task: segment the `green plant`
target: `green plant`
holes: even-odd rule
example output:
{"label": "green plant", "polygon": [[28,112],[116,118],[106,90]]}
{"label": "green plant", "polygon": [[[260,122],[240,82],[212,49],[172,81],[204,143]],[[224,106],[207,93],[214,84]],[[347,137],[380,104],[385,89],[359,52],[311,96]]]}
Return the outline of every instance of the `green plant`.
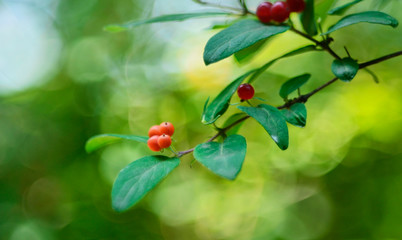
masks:
{"label": "green plant", "polygon": [[[259,22],[254,13],[249,10],[244,0],[239,0],[240,8],[236,8],[212,4],[199,0],[193,0],[200,4],[208,4],[232,11],[226,12],[191,13],[167,15],[150,19],[106,26],[105,30],[113,32],[124,31],[142,24],[167,21],[179,21],[195,17],[202,17],[231,14],[238,17],[238,21],[220,31],[207,42],[203,57],[206,65],[212,64],[239,52],[251,49],[248,54],[258,51],[258,47],[252,48],[263,41],[278,34],[290,31],[312,42],[313,44],[296,49],[268,62],[262,66],[247,72],[236,79],[227,86],[210,102],[206,100],[201,123],[214,126],[216,133],[213,137],[191,149],[176,152],[171,149],[173,156],[169,157],[160,155],[144,157],[130,164],[120,172],[113,186],[112,195],[112,203],[115,211],[124,211],[136,203],[161,180],[177,167],[182,156],[193,153],[195,159],[217,175],[232,180],[236,178],[240,171],[245,158],[247,145],[244,137],[231,131],[249,118],[253,118],[263,127],[280,149],[285,150],[289,147],[289,136],[287,123],[300,127],[305,127],[307,118],[307,110],[304,104],[315,94],[334,83],[339,79],[345,82],[351,82],[358,71],[381,62],[401,55],[402,51],[397,52],[365,62],[359,62],[347,53],[348,57],[342,57],[332,49],[330,45],[335,40],[329,35],[333,32],[348,26],[364,22],[375,24],[387,25],[395,28],[398,24],[396,19],[385,13],[374,11],[361,12],[345,16],[324,32],[316,20],[313,0],[306,0],[304,10],[300,15],[300,19],[303,29],[297,29],[291,21],[279,24],[265,24],[270,17],[265,18],[264,23]],[[258,80],[258,76],[280,59],[314,51],[325,51],[334,58],[331,68],[335,78],[310,92],[302,94],[300,89],[312,76],[308,73],[290,79],[282,85],[279,91],[279,95],[284,101],[283,105],[276,107],[265,103],[254,106],[237,105],[239,112],[229,117],[230,121],[222,127],[215,126],[215,121],[224,115],[229,107],[233,95],[245,81],[249,84]],[[129,135],[105,134],[93,137],[87,143],[86,148],[89,153],[110,143],[125,139],[144,143],[148,141],[151,150],[159,151],[158,138],[152,135],[160,135],[160,127],[152,127],[149,135],[150,139],[146,137]],[[328,14],[342,14],[348,9],[361,1],[355,1],[329,11]],[[298,96],[293,99],[288,96],[297,90]],[[223,141],[217,141],[220,136]]]}

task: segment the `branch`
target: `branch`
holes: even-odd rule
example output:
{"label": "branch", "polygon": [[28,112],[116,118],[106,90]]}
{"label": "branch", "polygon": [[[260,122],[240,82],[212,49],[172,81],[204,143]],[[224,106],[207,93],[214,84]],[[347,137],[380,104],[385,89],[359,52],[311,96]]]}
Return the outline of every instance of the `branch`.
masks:
{"label": "branch", "polygon": [[255,15],[254,13],[250,12],[246,4],[245,0],[239,0],[239,4],[241,5],[243,9],[243,13],[244,15],[249,14]]}
{"label": "branch", "polygon": [[339,59],[341,59],[340,56],[335,53],[329,46],[329,42],[325,41],[319,41],[310,36],[309,35],[302,32],[292,27],[290,30],[303,37],[313,42],[317,45],[321,47],[326,51],[331,54],[334,58]]}
{"label": "branch", "polygon": [[[289,108],[291,106],[296,103],[305,103],[310,97],[332,84],[338,80],[337,76],[326,83],[306,94],[300,96],[290,101],[289,101],[283,105],[276,107],[279,109]],[[359,64],[359,69],[362,69],[372,65],[374,65],[392,58],[402,55],[402,51],[400,51],[375,59]],[[211,142],[220,136],[225,134],[227,131],[233,127],[249,118],[250,118],[250,116],[246,116],[242,118],[233,123],[226,127],[219,130],[219,132],[205,142]],[[191,149],[183,151],[177,153],[177,157],[181,157],[194,151],[194,148]],[[314,40],[318,42],[318,41],[314,39]]]}
{"label": "branch", "polygon": [[243,8],[239,8],[228,6],[217,4],[209,2],[208,2],[201,0],[192,0],[195,2],[202,5],[210,6],[223,9],[227,9],[228,10],[240,12],[244,14],[251,13],[249,14],[253,14],[248,11],[248,9],[246,12],[243,6],[242,4],[242,6]]}
{"label": "branch", "polygon": [[[315,89],[309,93],[302,95],[292,100],[281,106],[277,107],[279,109],[287,108],[291,106],[296,103],[303,103],[307,102],[308,99],[315,94],[325,88],[338,80],[336,77],[319,87]],[[398,51],[398,52],[393,53],[370,61],[359,64],[359,69],[362,69],[367,67],[387,60],[398,56],[402,55],[402,51]]]}

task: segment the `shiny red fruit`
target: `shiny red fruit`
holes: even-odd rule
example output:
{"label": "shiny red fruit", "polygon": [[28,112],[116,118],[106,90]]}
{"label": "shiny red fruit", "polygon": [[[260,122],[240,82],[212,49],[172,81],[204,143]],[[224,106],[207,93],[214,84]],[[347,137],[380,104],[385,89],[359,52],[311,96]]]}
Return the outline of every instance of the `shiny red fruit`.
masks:
{"label": "shiny red fruit", "polygon": [[290,12],[302,12],[305,8],[305,1],[303,0],[286,0],[287,3],[289,8]]}
{"label": "shiny red fruit", "polygon": [[271,8],[273,4],[269,2],[262,2],[257,8],[256,14],[259,20],[263,23],[267,23],[271,21],[272,20],[271,15]]}
{"label": "shiny red fruit", "polygon": [[175,131],[173,124],[169,122],[164,122],[160,124],[160,129],[162,134],[166,134],[170,136],[172,136],[174,133],[174,129]]}
{"label": "shiny red fruit", "polygon": [[285,21],[289,18],[290,11],[287,3],[282,1],[278,1],[280,2],[275,2],[271,8],[271,16],[274,21],[281,23]]}
{"label": "shiny red fruit", "polygon": [[160,136],[159,136],[158,140],[158,144],[161,149],[166,148],[170,147],[170,146],[172,142],[171,137],[168,135],[164,134]]}
{"label": "shiny red fruit", "polygon": [[157,135],[150,137],[147,142],[148,146],[150,149],[151,150],[156,152],[161,150],[161,148],[158,143],[159,136],[155,136]]}
{"label": "shiny red fruit", "polygon": [[237,92],[238,95],[241,100],[248,100],[253,98],[255,92],[253,87],[249,84],[245,83],[246,84],[242,84],[238,87]]}
{"label": "shiny red fruit", "polygon": [[161,128],[160,130],[160,126],[156,125],[153,126],[149,129],[148,134],[149,137],[162,135]]}

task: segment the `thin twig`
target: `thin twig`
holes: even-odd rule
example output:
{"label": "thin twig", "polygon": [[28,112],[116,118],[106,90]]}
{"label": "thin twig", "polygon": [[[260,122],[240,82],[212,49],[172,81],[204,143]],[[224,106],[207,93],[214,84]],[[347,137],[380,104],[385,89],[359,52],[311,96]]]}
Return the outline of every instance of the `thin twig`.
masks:
{"label": "thin twig", "polygon": [[224,5],[217,4],[209,2],[206,2],[202,0],[192,0],[199,4],[203,5],[210,6],[218,8],[225,9],[233,11],[235,11],[243,13],[244,11],[244,9],[240,8],[233,7]]}
{"label": "thin twig", "polygon": [[[294,99],[289,101],[283,105],[276,107],[279,109],[289,108],[291,106],[296,103],[303,103],[307,102],[307,100],[318,92],[329,86],[338,80],[337,76],[326,83],[306,94],[300,96]],[[359,64],[359,69],[365,68],[372,65],[379,63],[398,56],[402,55],[402,51],[400,51],[375,59]],[[249,118],[250,118],[250,116],[246,116],[223,128],[217,133],[212,137],[205,142],[211,142],[220,136],[224,134],[230,129],[233,127]],[[194,151],[194,148],[191,149],[179,152],[177,156],[180,157],[184,155],[188,154]]]}
{"label": "thin twig", "polygon": [[[299,96],[299,97],[294,99],[283,105],[278,107],[278,109],[281,109],[289,107],[294,104],[297,103],[304,103],[312,96],[323,89],[330,85],[338,80],[337,76],[326,83],[310,92],[304,95]],[[398,56],[402,55],[402,51],[398,51],[398,52],[393,53],[370,61],[359,64],[359,69],[362,69],[367,67],[384,61]]]}
{"label": "thin twig", "polygon": [[339,55],[338,55],[331,49],[326,41],[319,41],[310,36],[309,35],[302,32],[292,27],[291,30],[292,31],[301,36],[313,42],[317,45],[321,47],[326,51],[331,54],[334,58],[339,59],[341,59]]}

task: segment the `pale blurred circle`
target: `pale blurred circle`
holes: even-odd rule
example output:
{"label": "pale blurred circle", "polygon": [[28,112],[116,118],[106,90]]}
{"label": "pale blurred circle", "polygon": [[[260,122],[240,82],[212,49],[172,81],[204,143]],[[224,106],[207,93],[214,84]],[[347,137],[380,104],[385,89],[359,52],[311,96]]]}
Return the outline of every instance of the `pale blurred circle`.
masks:
{"label": "pale blurred circle", "polygon": [[75,81],[80,82],[92,82],[104,80],[108,74],[109,64],[109,59],[107,49],[108,49],[108,45],[107,41],[100,37],[90,37],[88,38],[84,38],[74,43],[70,51],[69,59],[67,67],[68,73]]}
{"label": "pale blurred circle", "polygon": [[0,94],[8,94],[39,85],[52,77],[52,73],[57,72],[57,66],[62,44],[58,33],[55,29],[51,14],[49,14],[41,7],[29,2],[19,3],[15,1],[7,1],[0,5],[0,37],[1,41],[0,48]]}

